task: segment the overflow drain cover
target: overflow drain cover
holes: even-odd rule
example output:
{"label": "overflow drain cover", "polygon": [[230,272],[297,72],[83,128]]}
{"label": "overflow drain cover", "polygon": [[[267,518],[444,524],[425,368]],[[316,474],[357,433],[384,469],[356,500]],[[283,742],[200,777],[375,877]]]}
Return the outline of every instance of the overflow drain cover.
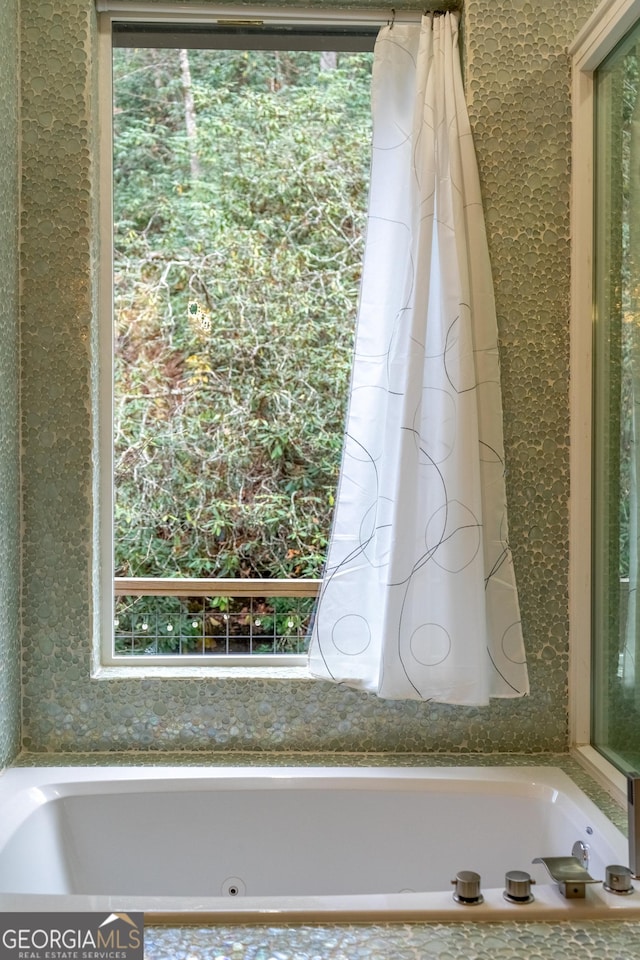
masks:
{"label": "overflow drain cover", "polygon": [[223,881],[221,888],[221,893],[223,896],[232,897],[242,896],[246,894],[246,887],[244,881],[237,877],[230,877]]}

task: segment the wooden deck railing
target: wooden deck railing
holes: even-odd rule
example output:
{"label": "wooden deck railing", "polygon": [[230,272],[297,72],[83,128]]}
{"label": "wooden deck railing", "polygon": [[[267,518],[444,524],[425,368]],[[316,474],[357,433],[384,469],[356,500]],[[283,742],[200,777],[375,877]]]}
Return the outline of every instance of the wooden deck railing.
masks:
{"label": "wooden deck railing", "polygon": [[308,628],[321,580],[277,579],[136,578],[115,578],[114,589],[116,599],[114,625],[115,654],[131,656],[197,655],[201,656],[246,656],[298,654],[306,650]]}
{"label": "wooden deck railing", "polygon": [[202,596],[207,597],[221,596],[228,597],[316,597],[322,580],[316,579],[291,579],[219,578],[215,579],[199,578],[123,578],[115,577],[114,582],[114,591],[116,596],[145,596],[188,597]]}

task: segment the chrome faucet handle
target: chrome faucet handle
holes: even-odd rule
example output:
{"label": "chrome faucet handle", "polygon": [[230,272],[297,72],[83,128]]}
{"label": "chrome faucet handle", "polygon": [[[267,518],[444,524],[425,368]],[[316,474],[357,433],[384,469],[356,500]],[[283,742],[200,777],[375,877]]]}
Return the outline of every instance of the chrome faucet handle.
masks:
{"label": "chrome faucet handle", "polygon": [[568,899],[585,898],[585,886],[589,883],[598,883],[574,856],[565,856],[563,857],[537,857],[531,862],[543,864],[551,877],[558,885],[563,896]]}
{"label": "chrome faucet handle", "polygon": [[480,887],[481,879],[480,875],[474,871],[464,870],[457,873],[455,879],[450,882],[456,887],[452,897],[456,902],[467,905],[481,904],[484,900]]}
{"label": "chrome faucet handle", "polygon": [[630,868],[621,865],[610,865],[606,867],[605,880],[603,884],[605,891],[618,895],[629,895],[635,892],[635,888],[631,882],[632,876]]}

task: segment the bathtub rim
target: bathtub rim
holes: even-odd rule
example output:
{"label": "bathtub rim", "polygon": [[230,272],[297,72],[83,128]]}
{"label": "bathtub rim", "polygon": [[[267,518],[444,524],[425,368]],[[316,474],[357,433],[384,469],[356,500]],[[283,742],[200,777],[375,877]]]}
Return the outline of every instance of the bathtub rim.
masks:
{"label": "bathtub rim", "polygon": [[[223,789],[286,789],[287,785],[309,789],[339,784],[341,788],[360,788],[393,789],[400,781],[407,789],[417,789],[426,781],[435,789],[446,790],[449,783],[455,783],[458,791],[492,793],[498,784],[509,795],[530,797],[562,806],[566,801],[587,804],[592,817],[605,816],[561,768],[540,766],[522,767],[352,767],[311,766],[307,767],[237,766],[223,767],[162,765],[150,766],[89,766],[13,767],[3,771],[0,777],[0,854],[11,835],[34,811],[48,802],[73,796],[146,792],[159,785],[163,792],[179,792],[187,782],[195,789],[207,789],[214,782]],[[604,835],[612,843],[617,842],[619,830],[605,817]],[[609,824],[614,832],[607,834]]]}
{"label": "bathtub rim", "polygon": [[616,898],[602,890],[588,889],[585,900],[564,900],[554,885],[536,885],[534,902],[526,905],[510,904],[505,901],[500,888],[483,888],[484,902],[476,906],[465,906],[454,902],[451,892],[361,895],[337,897],[301,897],[279,898],[276,906],[273,898],[247,897],[243,906],[229,906],[229,898],[193,898],[111,897],[72,895],[39,895],[0,894],[0,912],[22,913],[39,912],[141,912],[146,926],[213,926],[221,924],[254,925],[309,924],[483,922],[556,922],[594,920],[624,921],[640,919],[640,889],[627,898]]}

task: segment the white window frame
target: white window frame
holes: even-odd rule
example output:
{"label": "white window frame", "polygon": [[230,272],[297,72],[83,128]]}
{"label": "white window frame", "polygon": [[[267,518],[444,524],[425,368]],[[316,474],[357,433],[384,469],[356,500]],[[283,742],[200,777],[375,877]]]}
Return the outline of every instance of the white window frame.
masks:
{"label": "white window frame", "polygon": [[570,654],[569,679],[569,707],[570,741],[574,755],[619,803],[626,804],[626,784],[624,775],[591,746],[592,610],[592,455],[594,268],[594,198],[595,71],[640,18],[640,0],[603,0],[569,48],[572,61],[572,181],[571,214],[572,257],[571,270],[571,345],[570,400],[571,431],[570,462],[571,487],[569,533],[570,551],[569,582]]}
{"label": "white window frame", "polygon": [[[95,677],[140,675],[140,671],[179,676],[208,673],[218,676],[307,676],[306,655],[223,655],[214,657],[181,655],[144,657],[115,655],[113,648],[114,549],[113,544],[113,516],[114,502],[113,479],[113,256],[112,173],[113,135],[112,29],[115,22],[195,24],[227,23],[251,25],[257,22],[277,26],[334,27],[381,26],[389,22],[389,10],[371,9],[365,11],[255,8],[243,6],[183,5],[132,0],[95,0],[98,16],[99,230],[98,330],[93,372],[97,390],[94,410],[96,463],[94,474],[94,599],[92,672]],[[274,581],[266,593],[264,582],[220,580],[199,581],[158,579],[153,593],[166,596],[174,589],[183,595],[264,596],[307,596],[317,589],[319,581]],[[145,592],[143,582],[124,581],[132,594]],[[396,22],[417,22],[421,12],[403,13]]]}

